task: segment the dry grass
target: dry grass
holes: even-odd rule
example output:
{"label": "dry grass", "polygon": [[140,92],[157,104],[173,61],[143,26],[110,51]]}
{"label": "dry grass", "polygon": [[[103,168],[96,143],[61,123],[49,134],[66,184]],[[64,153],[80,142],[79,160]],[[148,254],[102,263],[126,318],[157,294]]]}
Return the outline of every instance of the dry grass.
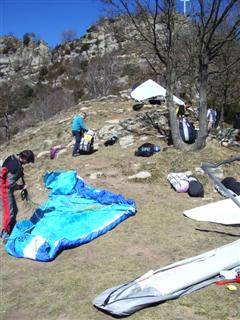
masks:
{"label": "dry grass", "polygon": [[[197,153],[183,153],[169,148],[150,158],[136,158],[133,153],[142,142],[136,140],[135,144],[123,150],[118,144],[107,148],[100,146],[97,153],[72,159],[70,147],[67,152],[53,161],[44,156],[26,169],[26,180],[31,184],[30,195],[35,202],[40,203],[47,198],[47,190],[43,187],[42,177],[47,170],[64,170],[75,169],[89,184],[122,194],[127,198],[132,198],[136,201],[138,212],[134,217],[130,218],[103,236],[86,245],[62,252],[55,260],[49,263],[41,263],[9,256],[1,245],[0,249],[1,273],[0,283],[1,293],[0,319],[26,320],[31,319],[41,320],[45,319],[52,320],[97,320],[110,319],[111,317],[96,310],[90,302],[105,289],[131,280],[151,269],[156,269],[184,258],[190,257],[233,241],[240,237],[240,228],[198,222],[183,217],[182,210],[195,207],[221,198],[213,189],[211,182],[203,175],[195,172],[195,168],[200,166],[202,161],[218,161],[236,155],[236,151],[223,148],[211,141],[205,149]],[[181,320],[205,320],[209,319],[220,320],[239,320],[240,309],[239,286],[237,292],[230,292],[223,286],[212,285],[207,288],[173,301],[140,311],[130,317],[134,320],[152,320],[156,319]],[[1,154],[2,158],[11,153],[30,147],[37,153],[47,149],[46,139],[52,139],[54,144],[68,144],[72,139],[69,131],[70,119],[59,125],[58,119],[69,119],[76,109],[57,116],[44,124],[40,124],[41,129],[35,134],[23,133],[12,141],[10,145],[1,146]],[[178,194],[171,190],[166,180],[166,174],[174,170],[179,171],[191,170],[204,183],[205,199],[190,198],[185,194]],[[105,102],[84,104],[90,111],[98,113],[88,117],[89,127],[100,129],[106,120],[127,117],[132,115],[130,102]],[[127,176],[146,169],[152,173],[152,177],[146,181],[128,181]],[[18,219],[30,217],[34,209],[34,205],[23,205],[18,197],[19,209]],[[239,163],[224,167],[224,175],[238,177]],[[96,180],[89,180],[89,174],[100,170],[105,174]],[[165,143],[154,138],[148,141],[165,147]],[[124,113],[116,113],[119,108],[126,110]]]}

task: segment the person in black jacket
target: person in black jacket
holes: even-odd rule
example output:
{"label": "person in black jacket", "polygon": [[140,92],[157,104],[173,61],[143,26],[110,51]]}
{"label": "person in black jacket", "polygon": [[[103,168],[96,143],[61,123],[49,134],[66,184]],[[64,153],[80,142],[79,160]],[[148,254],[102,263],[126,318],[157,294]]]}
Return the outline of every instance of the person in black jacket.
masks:
{"label": "person in black jacket", "polygon": [[[28,186],[25,183],[24,178],[23,165],[29,163],[33,163],[35,158],[34,153],[30,150],[25,150],[16,155],[11,155],[5,159],[2,165],[0,177],[1,197],[1,202],[2,206],[1,210],[2,222],[1,238],[6,242],[8,238],[11,233],[13,228],[16,223],[16,218],[18,210],[14,194],[14,191],[19,190],[26,190]],[[21,178],[22,182],[20,185],[16,182]]]}

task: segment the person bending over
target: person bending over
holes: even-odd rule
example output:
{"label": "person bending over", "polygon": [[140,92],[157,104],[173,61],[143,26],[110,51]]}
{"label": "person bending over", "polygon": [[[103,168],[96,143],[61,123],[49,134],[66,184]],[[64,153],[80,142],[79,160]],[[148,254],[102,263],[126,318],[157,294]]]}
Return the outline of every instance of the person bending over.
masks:
{"label": "person bending over", "polygon": [[[34,153],[30,150],[24,150],[18,154],[14,154],[7,157],[4,161],[2,165],[0,177],[1,191],[0,203],[2,227],[1,232],[1,238],[6,242],[10,235],[16,222],[16,218],[18,211],[18,209],[15,198],[14,193],[17,190],[27,190],[27,185],[24,180],[24,174],[23,165],[30,163],[34,163],[35,158]],[[20,185],[16,182],[21,178],[22,182]]]}
{"label": "person bending over", "polygon": [[85,112],[81,112],[73,118],[71,126],[72,132],[72,134],[75,138],[75,143],[73,148],[72,157],[79,156],[79,148],[81,140],[81,139],[83,136],[84,132],[88,131],[88,129],[85,124],[84,120],[85,120],[87,116]]}

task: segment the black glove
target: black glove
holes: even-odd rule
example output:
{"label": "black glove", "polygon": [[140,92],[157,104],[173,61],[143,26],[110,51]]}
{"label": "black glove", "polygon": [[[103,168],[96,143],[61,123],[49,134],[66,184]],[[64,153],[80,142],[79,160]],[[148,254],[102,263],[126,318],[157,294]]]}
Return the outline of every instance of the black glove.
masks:
{"label": "black glove", "polygon": [[27,202],[29,199],[28,193],[27,189],[23,189],[21,192],[21,197],[22,201],[26,200]]}

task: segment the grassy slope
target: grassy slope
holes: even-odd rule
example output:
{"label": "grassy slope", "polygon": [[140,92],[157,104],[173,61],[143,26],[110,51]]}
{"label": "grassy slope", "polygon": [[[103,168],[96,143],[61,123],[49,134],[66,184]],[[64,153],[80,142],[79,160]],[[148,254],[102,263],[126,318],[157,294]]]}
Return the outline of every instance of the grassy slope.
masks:
{"label": "grassy slope", "polygon": [[[105,289],[133,279],[151,269],[156,269],[184,258],[190,257],[233,241],[240,237],[240,228],[198,222],[183,217],[182,213],[184,209],[195,207],[221,198],[213,189],[211,182],[203,175],[198,175],[204,184],[205,192],[205,199],[194,199],[185,194],[178,194],[171,190],[166,180],[167,173],[171,171],[192,170],[195,175],[194,168],[200,166],[201,161],[212,161],[216,162],[236,154],[236,152],[219,146],[215,143],[211,143],[201,152],[184,154],[171,148],[147,159],[134,157],[134,151],[142,142],[136,141],[134,145],[122,150],[118,144],[107,148],[100,145],[97,153],[77,158],[71,158],[71,149],[53,161],[45,157],[38,159],[35,164],[25,168],[26,178],[31,185],[30,194],[35,202],[40,203],[48,197],[42,182],[42,177],[46,170],[75,169],[89,184],[122,194],[127,198],[132,198],[137,202],[138,213],[103,236],[84,246],[62,252],[55,260],[49,263],[41,263],[23,259],[17,259],[8,255],[0,244],[0,261],[1,265],[0,276],[1,300],[0,319],[22,319],[95,320],[110,319],[111,317],[96,310],[90,302]],[[162,319],[175,320],[188,319],[204,320],[208,319],[221,320],[239,320],[240,309],[239,284],[237,292],[229,292],[226,287],[212,285],[193,294],[140,311],[130,317],[134,320]],[[10,145],[0,146],[2,159],[11,153],[27,148],[33,149],[36,153],[48,149],[46,139],[52,139],[54,145],[61,144],[66,145],[72,140],[69,129],[71,116],[83,106],[89,108],[88,126],[99,130],[107,119],[126,118],[132,113],[130,102],[107,101],[85,103],[57,116],[49,121],[39,125],[40,130],[34,134],[37,128],[33,128],[14,138]],[[153,177],[142,183],[138,181],[128,181],[127,176],[141,169],[151,171]],[[18,197],[19,209],[18,219],[30,217],[35,206],[23,204]],[[224,175],[238,177],[239,163],[224,167]],[[103,171],[104,175],[95,180],[89,179],[89,173]],[[148,141],[157,143],[164,147],[164,142],[150,136]],[[67,119],[62,124],[57,123],[62,119]],[[118,109],[123,109],[124,113],[118,113]]]}

